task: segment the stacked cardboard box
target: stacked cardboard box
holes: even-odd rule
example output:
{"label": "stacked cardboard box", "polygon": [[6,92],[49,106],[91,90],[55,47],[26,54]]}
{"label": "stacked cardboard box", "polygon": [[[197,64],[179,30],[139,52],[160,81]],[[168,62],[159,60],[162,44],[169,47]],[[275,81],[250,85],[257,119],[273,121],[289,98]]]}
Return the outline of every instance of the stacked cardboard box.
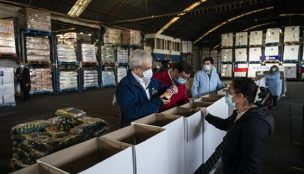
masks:
{"label": "stacked cardboard box", "polygon": [[77,61],[76,54],[76,44],[77,40],[76,35],[77,37],[76,33],[72,33],[71,31],[71,33],[67,33],[59,35],[57,35],[57,38],[58,42],[57,47],[58,61],[61,62],[75,62]]}
{"label": "stacked cardboard box", "polygon": [[26,47],[27,61],[30,62],[34,61],[43,62],[50,62],[50,47],[49,38],[45,37],[26,37]]}
{"label": "stacked cardboard box", "polygon": [[232,62],[232,49],[222,49],[221,52],[221,61],[224,62]]}
{"label": "stacked cardboard box", "polygon": [[83,70],[84,82],[84,88],[91,87],[98,87],[98,74],[97,70]]}
{"label": "stacked cardboard box", "polygon": [[0,106],[3,105],[14,105],[15,103],[14,78],[14,72],[13,68],[0,68]]}
{"label": "stacked cardboard box", "polygon": [[20,27],[22,28],[38,30],[51,32],[51,13],[35,9],[30,8],[26,8],[21,10],[20,9],[18,16],[19,14],[19,22],[21,26]]}
{"label": "stacked cardboard box", "polygon": [[30,72],[31,85],[31,89],[30,93],[45,92],[53,92],[52,81],[52,79],[51,68],[38,68],[32,69],[31,67]]}
{"label": "stacked cardboard box", "polygon": [[273,28],[271,29],[267,29],[266,35],[266,39],[265,43],[267,44],[268,43],[280,43],[280,41],[281,29],[279,28]]}
{"label": "stacked cardboard box", "polygon": [[59,90],[76,89],[78,89],[78,82],[77,78],[78,74],[76,71],[60,71],[59,74]]}
{"label": "stacked cardboard box", "polygon": [[128,50],[123,48],[118,48],[117,51],[117,62],[120,63],[128,63]]}
{"label": "stacked cardboard box", "polygon": [[238,48],[236,49],[235,50],[235,61],[238,62],[246,62],[247,60],[247,48]]}
{"label": "stacked cardboard box", "polygon": [[96,55],[95,47],[94,44],[81,44],[82,54],[82,61],[85,62],[97,62]]}
{"label": "stacked cardboard box", "polygon": [[248,44],[248,33],[246,32],[240,32],[236,33],[236,35],[235,46],[247,46]]}
{"label": "stacked cardboard box", "polygon": [[115,79],[115,75],[114,71],[102,71],[102,82],[103,86],[112,86],[116,85]]}
{"label": "stacked cardboard box", "polygon": [[225,77],[230,78],[232,77],[232,64],[222,64],[221,69],[221,77]]}
{"label": "stacked cardboard box", "polygon": [[284,34],[284,43],[294,43],[292,42],[299,43],[300,41],[300,27],[298,26],[292,26],[288,27],[285,27]]}
{"label": "stacked cardboard box", "polygon": [[14,21],[9,19],[0,19],[0,53],[9,54],[16,54],[16,46],[15,42],[14,27]]}
{"label": "stacked cardboard box", "polygon": [[119,83],[123,77],[124,78],[127,74],[127,68],[122,66],[121,66],[117,68],[117,82]]}
{"label": "stacked cardboard box", "polygon": [[252,46],[261,46],[263,42],[263,31],[252,31],[250,32],[249,45]]}
{"label": "stacked cardboard box", "polygon": [[[11,160],[11,164],[14,169],[25,167],[35,163],[37,159],[59,150],[81,142],[100,135],[105,132],[106,124],[102,119],[88,116],[85,115],[85,112],[76,108],[76,113],[74,108],[65,108],[60,112],[56,112],[56,117],[53,117],[47,120],[37,120],[16,125],[11,130],[11,138],[13,142],[13,157]],[[81,114],[77,114],[78,111]]]}
{"label": "stacked cardboard box", "polygon": [[121,43],[121,38],[122,30],[111,28],[107,27],[105,32],[104,35],[104,44],[116,44],[120,45]]}
{"label": "stacked cardboard box", "polygon": [[101,58],[103,63],[115,63],[115,56],[114,49],[112,45],[108,45],[106,46],[102,46],[102,53]]}
{"label": "stacked cardboard box", "polygon": [[262,56],[262,48],[260,47],[253,47],[249,48],[249,61],[260,61],[260,56]]}
{"label": "stacked cardboard box", "polygon": [[286,60],[289,61],[298,61],[299,59],[299,52],[300,46],[298,45],[285,45],[284,48],[283,60],[286,61]]}
{"label": "stacked cardboard box", "polygon": [[124,45],[140,45],[141,43],[141,35],[140,31],[134,30],[124,30],[123,32],[122,30],[122,35],[121,40],[122,38],[121,44]]}
{"label": "stacked cardboard box", "polygon": [[221,37],[221,46],[224,47],[232,47],[233,45],[233,33],[229,33],[225,34],[222,34]]}

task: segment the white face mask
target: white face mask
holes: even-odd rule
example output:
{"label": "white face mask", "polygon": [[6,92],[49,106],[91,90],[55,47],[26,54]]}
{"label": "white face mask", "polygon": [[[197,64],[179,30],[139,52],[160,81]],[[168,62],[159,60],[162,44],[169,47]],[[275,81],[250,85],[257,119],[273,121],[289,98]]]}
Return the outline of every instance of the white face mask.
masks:
{"label": "white face mask", "polygon": [[203,65],[203,69],[206,71],[210,71],[212,67],[212,65]]}
{"label": "white face mask", "polygon": [[145,71],[144,70],[143,75],[145,80],[150,80],[152,78],[153,74],[153,73],[152,69],[150,69]]}

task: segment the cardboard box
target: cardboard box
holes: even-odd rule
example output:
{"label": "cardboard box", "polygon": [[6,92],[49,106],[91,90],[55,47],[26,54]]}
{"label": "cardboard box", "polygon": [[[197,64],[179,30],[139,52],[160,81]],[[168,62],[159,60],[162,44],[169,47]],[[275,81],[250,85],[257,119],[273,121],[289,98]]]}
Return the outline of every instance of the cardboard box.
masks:
{"label": "cardboard box", "polygon": [[247,77],[248,68],[248,64],[246,63],[237,63],[239,64],[235,64],[234,67],[234,77]]}
{"label": "cardboard box", "polygon": [[232,76],[232,64],[222,64],[221,67],[221,77],[231,78]]}
{"label": "cardboard box", "polygon": [[135,160],[135,173],[140,174],[145,174],[168,173],[169,169],[168,168],[168,153],[167,148],[168,150],[167,144],[168,146],[167,137],[167,131],[162,128],[153,126],[143,125],[134,124],[110,133],[103,136],[104,137],[112,140],[117,141],[131,145],[133,150],[133,157]]}
{"label": "cardboard box", "polygon": [[247,46],[248,44],[248,33],[246,32],[240,32],[236,33],[236,35],[235,46]]}
{"label": "cardboard box", "polygon": [[0,106],[3,104],[15,104],[15,90],[14,85],[15,87],[14,80],[14,69],[12,68],[0,68],[0,102]]}
{"label": "cardboard box", "polygon": [[269,46],[265,47],[265,56],[278,56],[279,54],[279,46]]}
{"label": "cardboard box", "polygon": [[287,60],[291,60],[298,61],[299,57],[299,45],[285,45],[284,48],[283,60],[285,61]]}
{"label": "cardboard box", "polygon": [[297,71],[298,73],[297,68],[297,64],[295,63],[284,63],[283,66],[284,66],[285,78],[290,79],[297,79]]}
{"label": "cardboard box", "polygon": [[260,61],[260,56],[262,56],[262,48],[260,47],[253,47],[249,48],[249,61]]}
{"label": "cardboard box", "polygon": [[300,42],[300,27],[298,26],[288,26],[290,27],[285,27],[284,34],[284,43]]}
{"label": "cardboard box", "polygon": [[222,49],[221,52],[221,61],[224,62],[232,62],[232,49]]}
{"label": "cardboard box", "polygon": [[281,29],[279,28],[273,28],[271,29],[267,29],[266,34],[266,39],[265,43],[267,44],[268,43],[280,43],[280,41]]}
{"label": "cardboard box", "polygon": [[199,167],[202,163],[203,155],[203,138],[202,125],[203,119],[199,108],[190,108],[180,107],[176,107],[169,110],[162,112],[162,114],[165,114],[180,115],[184,116],[185,132],[186,138],[185,145],[185,149],[186,173],[194,173]]}
{"label": "cardboard box", "polygon": [[31,29],[45,31],[51,32],[51,13],[44,11],[39,10],[30,8],[24,8],[18,12],[18,16],[20,27],[21,28]]}
{"label": "cardboard box", "polygon": [[253,78],[256,77],[256,73],[257,71],[261,71],[261,64],[249,64],[248,67],[248,72],[247,77]]}
{"label": "cardboard box", "polygon": [[[213,153],[214,153],[216,147],[219,145],[226,133],[225,131],[222,131],[210,124],[205,120],[203,120],[203,143],[204,141],[203,149],[204,155],[203,162],[206,162],[211,155]],[[208,112],[213,115],[217,116],[221,118],[227,118],[228,116],[229,109],[227,104],[225,102],[225,98],[222,98],[220,99],[211,105],[207,107]]]}
{"label": "cardboard box", "polygon": [[222,34],[221,37],[221,46],[224,47],[233,47],[233,33],[228,33],[226,34]]}
{"label": "cardboard box", "polygon": [[180,116],[174,115],[157,114],[153,114],[151,115],[150,115],[132,122],[132,124],[144,124],[162,127],[162,128],[166,129],[167,133],[167,137],[168,147],[167,151],[168,153],[168,163],[169,173],[167,174],[184,174],[185,172],[185,145],[184,118]]}
{"label": "cardboard box", "polygon": [[118,142],[113,141],[106,138],[100,138],[94,138],[62,150],[42,158],[38,159],[38,162],[43,162],[52,166],[66,173],[89,173],[87,174],[96,173],[106,173],[121,174],[119,173],[134,174],[133,162],[132,149],[130,145]]}
{"label": "cardboard box", "polygon": [[61,174],[64,172],[62,171],[57,169],[51,166],[47,165],[44,163],[37,163],[35,164],[34,164],[25,168],[19,170],[11,173],[12,174]]}
{"label": "cardboard box", "polygon": [[247,48],[239,48],[235,49],[235,61],[238,62],[247,62]]}
{"label": "cardboard box", "polygon": [[252,31],[250,32],[249,41],[249,45],[252,46],[261,46],[263,43],[263,31]]}

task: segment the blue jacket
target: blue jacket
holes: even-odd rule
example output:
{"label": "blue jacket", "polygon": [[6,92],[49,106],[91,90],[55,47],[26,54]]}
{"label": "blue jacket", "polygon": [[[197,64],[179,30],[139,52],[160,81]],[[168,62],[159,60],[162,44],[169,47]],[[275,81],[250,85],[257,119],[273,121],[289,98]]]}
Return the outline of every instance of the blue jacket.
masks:
{"label": "blue jacket", "polygon": [[215,67],[212,67],[212,69],[210,79],[207,73],[203,70],[198,71],[195,75],[193,80],[192,89],[192,96],[193,98],[197,98],[201,96],[202,95],[215,91],[224,87],[224,86],[220,80]]}
{"label": "blue jacket", "polygon": [[274,72],[265,76],[267,83],[268,88],[272,96],[280,96],[281,92],[281,87],[280,76],[280,72]]}
{"label": "blue jacket", "polygon": [[148,87],[150,90],[150,101],[147,97],[145,89],[141,86],[139,82],[138,83],[130,71],[128,71],[127,76],[122,79],[118,85],[116,89],[116,99],[121,111],[121,126],[127,126],[133,121],[150,114],[159,112],[159,108],[163,103],[159,96],[163,93],[164,89],[160,82],[156,79],[152,78]]}

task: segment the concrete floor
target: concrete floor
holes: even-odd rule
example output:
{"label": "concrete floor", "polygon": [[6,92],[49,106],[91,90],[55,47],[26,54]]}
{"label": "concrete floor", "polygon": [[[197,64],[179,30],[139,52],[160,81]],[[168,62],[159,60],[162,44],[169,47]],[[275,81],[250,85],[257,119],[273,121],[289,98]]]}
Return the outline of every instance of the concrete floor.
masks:
{"label": "concrete floor", "polygon": [[[45,119],[53,116],[56,109],[71,106],[77,107],[86,111],[88,115],[101,118],[108,122],[110,126],[110,131],[116,130],[118,127],[118,111],[112,107],[112,100],[114,92],[114,88],[107,88],[103,89],[94,89],[79,93],[78,92],[61,94],[57,96],[43,95],[33,96],[30,101],[24,103],[21,99],[17,98],[17,107],[0,107],[0,173],[9,173],[9,160],[11,157],[11,141],[9,137],[10,133],[10,128],[17,124],[38,119]],[[281,99],[280,101],[278,110],[274,111],[276,123],[275,132],[274,134],[267,143],[265,151],[264,168],[264,173],[285,174],[297,174],[304,173],[304,146],[298,143],[303,143],[303,116],[302,109],[304,101],[304,82],[288,82],[288,88],[287,97]],[[293,128],[292,133],[293,137],[293,141],[296,145],[290,143],[289,118],[289,104],[291,104],[293,117],[292,122]],[[300,116],[300,118],[296,118],[296,116]]]}

